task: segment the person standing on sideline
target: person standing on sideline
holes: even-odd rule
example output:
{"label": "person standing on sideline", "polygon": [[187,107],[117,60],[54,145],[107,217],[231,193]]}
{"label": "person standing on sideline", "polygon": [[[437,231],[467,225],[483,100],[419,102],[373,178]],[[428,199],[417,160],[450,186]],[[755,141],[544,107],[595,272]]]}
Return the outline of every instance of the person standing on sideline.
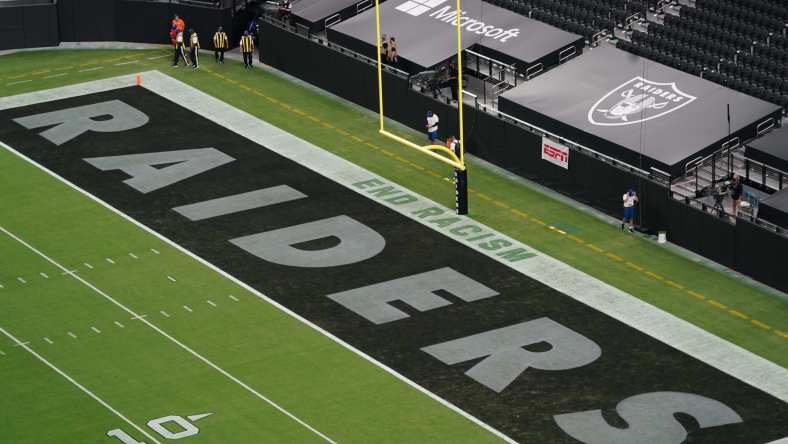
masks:
{"label": "person standing on sideline", "polygon": [[252,53],[254,49],[254,42],[252,37],[249,32],[250,31],[245,31],[243,36],[240,42],[240,48],[243,55],[244,65],[245,68],[252,68],[252,60],[253,58]]}
{"label": "person standing on sideline", "polygon": [[228,48],[228,39],[227,34],[223,31],[223,27],[219,26],[216,32],[213,37],[214,52],[215,56],[215,62],[223,64],[224,62],[224,53]]}
{"label": "person standing on sideline", "polygon": [[634,229],[634,214],[635,206],[638,201],[638,198],[633,188],[631,188],[622,196],[624,210],[623,215],[623,220],[621,226],[622,230],[624,229],[626,224],[628,223],[628,231],[633,233]]}
{"label": "person standing on sideline", "polygon": [[183,32],[178,32],[175,40],[174,57],[172,67],[178,68],[180,59],[184,61],[185,66],[189,66],[189,63],[186,57],[185,50],[185,44],[184,39]]}
{"label": "person standing on sideline", "polygon": [[175,14],[171,23],[173,28],[174,27],[177,31],[178,32],[184,32],[185,28],[185,22],[180,18],[178,14]]}
{"label": "person standing on sideline", "polygon": [[438,126],[439,120],[438,116],[431,111],[427,112],[426,126],[428,138],[431,143],[435,143],[436,140],[438,140]]}
{"label": "person standing on sideline", "polygon": [[192,28],[189,31],[190,36],[189,41],[190,56],[192,63],[193,70],[199,68],[199,48],[200,50],[199,38],[196,32]]}

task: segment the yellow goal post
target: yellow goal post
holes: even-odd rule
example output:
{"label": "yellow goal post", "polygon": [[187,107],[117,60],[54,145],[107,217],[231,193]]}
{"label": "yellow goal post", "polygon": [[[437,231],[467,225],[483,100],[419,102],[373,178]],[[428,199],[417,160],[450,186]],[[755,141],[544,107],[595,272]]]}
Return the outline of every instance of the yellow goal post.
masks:
{"label": "yellow goal post", "polygon": [[[458,100],[459,126],[458,154],[445,146],[432,144],[421,146],[386,130],[385,125],[384,111],[381,43],[381,34],[379,0],[375,0],[376,37],[377,47],[377,64],[379,111],[379,132],[384,136],[411,148],[415,149],[427,155],[453,167],[459,171],[464,172],[466,168],[464,157],[463,103],[462,54],[462,46],[461,27],[458,20],[456,27],[457,39]],[[456,0],[456,6],[459,16],[461,9],[461,0]]]}

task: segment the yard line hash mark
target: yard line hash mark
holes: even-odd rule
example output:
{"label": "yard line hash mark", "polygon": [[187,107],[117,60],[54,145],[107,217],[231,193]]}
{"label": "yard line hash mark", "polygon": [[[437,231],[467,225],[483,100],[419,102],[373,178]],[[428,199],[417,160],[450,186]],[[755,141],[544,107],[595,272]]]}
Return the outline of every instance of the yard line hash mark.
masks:
{"label": "yard line hash mark", "polygon": [[125,328],[125,326],[121,323],[117,321],[114,322],[114,323],[117,327],[121,328]]}
{"label": "yard line hash mark", "polygon": [[45,279],[48,279],[49,277],[46,273],[42,272],[38,273]]}
{"label": "yard line hash mark", "polygon": [[133,253],[132,252],[128,253],[129,256],[134,259],[140,259]]}
{"label": "yard line hash mark", "polygon": [[206,302],[210,305],[214,307],[217,307],[217,304],[210,300],[206,300]]}
{"label": "yard line hash mark", "polygon": [[71,333],[70,331],[66,333],[71,337],[75,339],[77,339],[77,335],[76,335],[72,332]]}
{"label": "yard line hash mark", "polygon": [[26,284],[27,282],[24,278],[20,277],[17,277],[17,280],[23,284]]}
{"label": "yard line hash mark", "polygon": [[161,254],[160,253],[158,250],[151,248],[150,251],[157,255]]}
{"label": "yard line hash mark", "polygon": [[165,317],[168,318],[171,316],[168,313],[162,310],[162,311],[159,312]]}
{"label": "yard line hash mark", "polygon": [[85,267],[89,269],[93,269],[94,267],[90,264],[85,262],[85,263],[82,264],[86,266]]}
{"label": "yard line hash mark", "polygon": [[184,310],[185,310],[191,313],[192,312],[194,311],[188,306],[186,305],[183,306]]}
{"label": "yard line hash mark", "polygon": [[77,71],[81,73],[83,72],[87,72],[99,70],[104,68],[101,66],[98,67],[90,68]]}
{"label": "yard line hash mark", "polygon": [[[73,279],[81,283],[95,292],[127,313],[133,316],[133,319],[138,319],[150,328],[175,344],[186,352],[224,376],[292,420],[329,443],[336,444],[336,442],[289,411],[226,371],[185,344],[169,334],[148,320],[144,319],[146,315],[140,315],[88,281],[77,275],[70,275]],[[0,225],[0,230],[19,243],[62,270],[68,270],[59,263]],[[161,444],[151,437],[154,443]],[[26,347],[29,352],[35,352]],[[0,329],[4,333],[8,335],[4,330]]]}
{"label": "yard line hash mark", "polygon": [[64,76],[65,76],[69,73],[58,73],[60,74],[55,74],[43,77],[43,79],[49,79]]}
{"label": "yard line hash mark", "polygon": [[53,340],[52,342],[48,337],[44,337],[43,340],[49,344],[53,344]]}
{"label": "yard line hash mark", "polygon": [[239,300],[238,298],[233,295],[228,295],[228,297],[234,301],[238,302]]}
{"label": "yard line hash mark", "polygon": [[24,346],[29,344],[29,342],[19,342],[18,340],[14,340],[16,341],[14,345],[12,346],[15,347]]}
{"label": "yard line hash mark", "polygon": [[172,282],[177,282],[177,280],[173,277],[168,275],[167,278]]}
{"label": "yard line hash mark", "polygon": [[5,352],[4,353],[1,349],[0,351],[0,355],[5,356],[6,355]]}
{"label": "yard line hash mark", "polygon": [[111,264],[115,264],[115,261],[110,258],[105,258],[106,261]]}
{"label": "yard line hash mark", "polygon": [[156,444],[162,444],[143,429],[138,426],[108,404],[102,399],[80,384],[67,374],[48,361],[24,343],[20,342],[19,340],[4,329],[0,327],[0,332],[13,341],[19,346],[23,348],[41,362],[64,378],[90,397],[109,410],[147,438]]}
{"label": "yard line hash mark", "polygon": [[6,86],[11,86],[24,83],[32,82],[32,79],[27,79],[29,80],[14,81],[16,82],[7,83]]}
{"label": "yard line hash mark", "polygon": [[101,334],[101,331],[97,328],[94,326],[89,327],[96,333],[99,334]]}

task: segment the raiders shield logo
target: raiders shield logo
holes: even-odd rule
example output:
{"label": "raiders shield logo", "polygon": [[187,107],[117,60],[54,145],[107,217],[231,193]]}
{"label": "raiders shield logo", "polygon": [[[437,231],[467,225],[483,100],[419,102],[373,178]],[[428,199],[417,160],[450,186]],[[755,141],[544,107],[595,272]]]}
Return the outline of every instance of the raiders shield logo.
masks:
{"label": "raiders shield logo", "polygon": [[673,82],[669,83],[654,82],[638,76],[626,82],[608,93],[596,102],[588,112],[588,119],[591,124],[602,126],[618,126],[634,124],[662,117],[683,107],[694,101],[696,97],[680,91]]}

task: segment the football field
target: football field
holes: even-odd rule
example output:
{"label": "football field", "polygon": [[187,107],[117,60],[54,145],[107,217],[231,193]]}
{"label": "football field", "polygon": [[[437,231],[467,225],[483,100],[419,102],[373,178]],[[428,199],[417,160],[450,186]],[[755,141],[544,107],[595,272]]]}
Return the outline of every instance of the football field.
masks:
{"label": "football field", "polygon": [[[746,314],[722,303],[727,334],[750,337],[736,346],[681,318],[704,317],[700,312],[670,314],[652,305],[648,297],[555,259],[543,240],[538,249],[494,228],[495,212],[461,219],[413,182],[405,185],[321,149],[277,122],[266,121],[159,72],[143,71],[141,88],[132,76],[109,77],[38,92],[0,97],[0,351],[0,441],[17,443],[72,442],[390,442],[659,442],[762,442],[788,437],[784,326],[785,302],[778,296],[762,296]],[[365,145],[378,153],[392,149],[362,140],[351,128],[340,127],[339,121],[277,101],[326,130],[346,132],[344,146]],[[592,238],[604,231],[579,233],[568,223],[560,231]],[[440,176],[432,181],[449,197],[451,189]],[[598,242],[616,262],[616,247]],[[427,167],[396,154],[404,162],[428,171]]]}

